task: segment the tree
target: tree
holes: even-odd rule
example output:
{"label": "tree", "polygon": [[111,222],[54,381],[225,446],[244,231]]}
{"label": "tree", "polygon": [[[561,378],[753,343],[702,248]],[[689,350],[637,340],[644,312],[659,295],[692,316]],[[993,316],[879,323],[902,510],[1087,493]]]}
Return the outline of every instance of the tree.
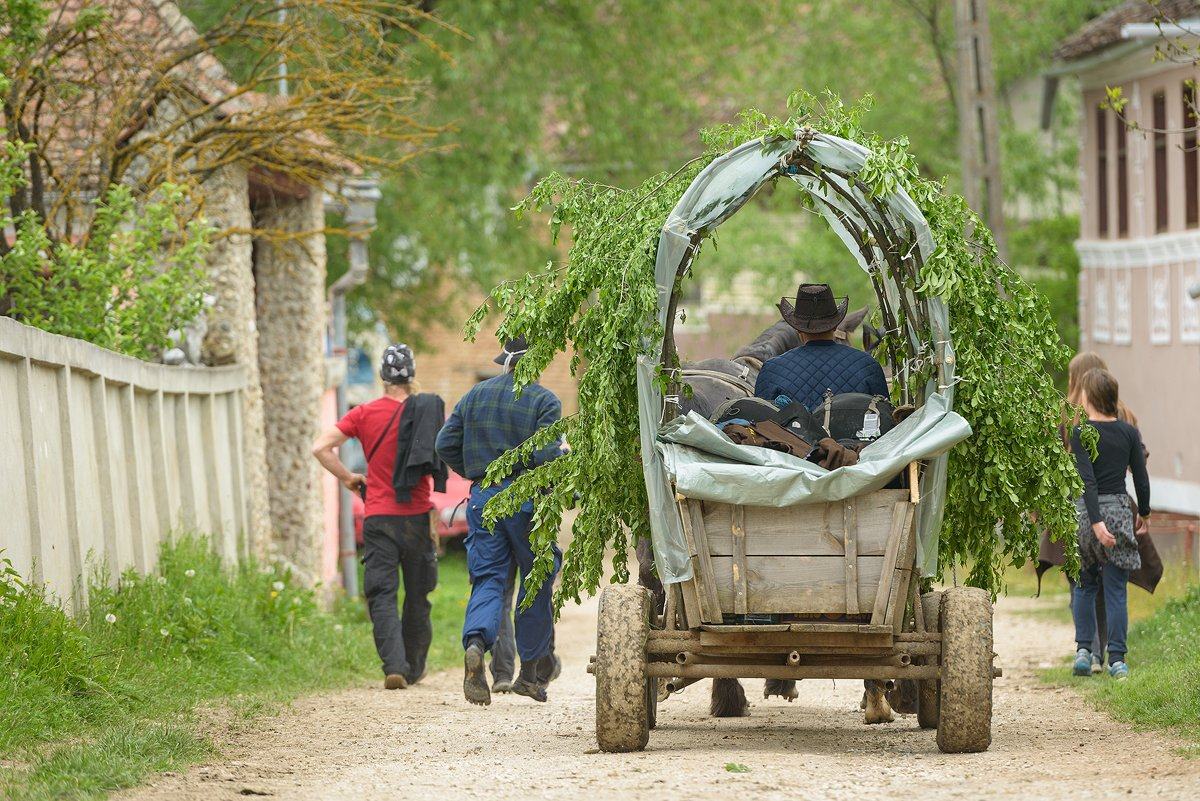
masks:
{"label": "tree", "polygon": [[[788,103],[793,113],[784,121],[750,109],[740,123],[708,131],[706,152],[669,175],[657,175],[631,191],[554,174],[540,182],[520,209],[548,211],[552,236],[569,227],[572,243],[564,261],[500,285],[470,321],[468,332],[475,333],[491,308],[502,314],[501,336],[528,335],[532,347],[515,369],[518,387],[533,381],[559,351],[577,354],[572,366],[580,376],[579,412],[543,430],[489,467],[488,481],[498,479],[551,439],[565,434],[572,447],[567,455],[521,475],[488,503],[484,523],[511,515],[522,503],[536,498],[532,540],[538,557],[527,587],[538,587],[552,566],[552,552],[562,512],[581,500],[566,558],[558,602],[598,588],[604,554],[614,549],[614,581],[626,580],[625,556],[629,540],[648,533],[647,498],[639,470],[639,437],[634,363],[645,342],[659,341],[654,261],[658,234],[669,211],[700,169],[720,153],[754,138],[790,138],[803,125],[863,143],[874,153],[856,176],[875,198],[899,189],[911,196],[931,227],[936,250],[905,283],[913,291],[941,296],[948,306],[956,354],[956,408],[973,427],[973,438],[952,451],[940,553],[940,570],[962,563],[970,568],[969,582],[996,591],[1002,586],[1004,567],[1034,558],[1042,528],[1059,540],[1074,535],[1079,478],[1056,433],[1064,402],[1042,364],[1063,364],[1068,354],[1055,331],[1045,299],[1000,261],[986,227],[958,196],[946,193],[940,183],[922,178],[904,140],[884,140],[862,129],[863,106],[847,108],[831,95],[822,102],[797,92]],[[895,248],[871,236],[894,271],[910,248]],[[906,359],[915,357],[893,333],[882,349]]]}
{"label": "tree", "polygon": [[[428,148],[441,129],[421,124],[412,113],[420,85],[405,67],[412,53],[396,40],[399,31],[435,47],[417,24],[439,25],[436,18],[414,5],[377,0],[244,0],[210,16],[202,36],[172,3],[154,0],[29,0],[0,9],[0,25],[8,32],[0,51],[0,70],[6,78],[0,112],[12,158],[21,158],[25,181],[9,183],[8,208],[13,219],[32,213],[52,247],[67,242],[88,245],[106,222],[95,204],[119,185],[139,208],[181,188],[190,203],[175,205],[185,221],[204,217],[204,181],[232,163],[248,167],[268,186],[325,188],[347,173],[399,164]],[[233,55],[236,69],[226,70],[218,58]],[[286,86],[279,81],[286,65]],[[1,255],[10,245],[0,240]]]}

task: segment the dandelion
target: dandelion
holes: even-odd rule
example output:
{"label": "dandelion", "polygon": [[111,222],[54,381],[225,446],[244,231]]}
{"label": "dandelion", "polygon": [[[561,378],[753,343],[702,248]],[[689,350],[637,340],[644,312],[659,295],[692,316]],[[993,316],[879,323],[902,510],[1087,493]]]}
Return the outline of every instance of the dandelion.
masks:
{"label": "dandelion", "polygon": [[157,579],[157,583],[160,585],[165,585],[167,582],[167,578],[164,576],[158,576]]}
{"label": "dandelion", "polygon": [[292,601],[292,605],[296,606],[300,605],[301,601],[299,597],[293,597]]}
{"label": "dandelion", "polygon": [[286,585],[281,581],[275,581],[272,585],[273,589],[277,591],[282,591]]}
{"label": "dandelion", "polygon": [[272,599],[277,598],[279,594],[278,592],[273,590],[272,592],[271,590],[269,597]]}
{"label": "dandelion", "polygon": [[164,637],[169,637],[170,633],[168,629],[164,628],[160,628],[160,635]]}
{"label": "dandelion", "polygon": [[110,624],[114,624],[117,620],[117,616],[112,613],[108,613],[105,617],[106,622]]}
{"label": "dandelion", "polygon": [[189,568],[185,572],[185,576],[188,578],[193,578],[196,573],[194,569]]}

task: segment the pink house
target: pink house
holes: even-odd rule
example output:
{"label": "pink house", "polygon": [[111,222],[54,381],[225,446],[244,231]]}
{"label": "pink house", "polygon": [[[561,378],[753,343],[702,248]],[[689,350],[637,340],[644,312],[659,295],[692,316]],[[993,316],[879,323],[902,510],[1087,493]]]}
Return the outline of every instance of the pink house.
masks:
{"label": "pink house", "polygon": [[[1080,165],[1081,231],[1076,247],[1081,263],[1079,287],[1080,349],[1099,352],[1121,383],[1121,396],[1137,415],[1149,451],[1153,506],[1161,512],[1159,527],[1171,522],[1195,535],[1195,516],[1200,515],[1200,302],[1188,293],[1200,284],[1200,149],[1198,143],[1194,81],[1200,78],[1200,71],[1191,59],[1155,59],[1156,49],[1173,40],[1195,52],[1200,40],[1200,3],[1165,0],[1154,6],[1142,0],[1123,4],[1097,17],[1059,45],[1049,84],[1053,89],[1059,77],[1076,76],[1082,96]],[[1107,87],[1120,87],[1127,102],[1121,121],[1115,111],[1102,108]]]}

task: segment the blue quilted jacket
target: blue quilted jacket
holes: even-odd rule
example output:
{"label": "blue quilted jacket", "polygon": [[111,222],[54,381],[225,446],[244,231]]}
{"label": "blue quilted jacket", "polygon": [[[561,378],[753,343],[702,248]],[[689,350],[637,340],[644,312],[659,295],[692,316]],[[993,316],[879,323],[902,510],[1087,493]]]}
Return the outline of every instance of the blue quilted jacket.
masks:
{"label": "blue quilted jacket", "polygon": [[828,390],[835,394],[855,392],[888,397],[888,389],[882,367],[867,353],[843,344],[828,340],[815,340],[765,362],[757,378],[754,395],[774,402],[779,395],[784,395],[812,410],[822,401],[824,393]]}

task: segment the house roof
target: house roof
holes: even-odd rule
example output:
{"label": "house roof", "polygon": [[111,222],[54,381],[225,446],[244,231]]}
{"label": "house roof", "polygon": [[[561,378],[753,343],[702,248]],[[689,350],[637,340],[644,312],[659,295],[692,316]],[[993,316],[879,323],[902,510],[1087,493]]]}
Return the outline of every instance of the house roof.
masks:
{"label": "house roof", "polygon": [[1152,23],[1158,20],[1169,21],[1196,17],[1200,12],[1200,3],[1195,0],[1159,0],[1153,3],[1146,0],[1131,0],[1115,7],[1094,18],[1060,43],[1053,53],[1055,60],[1070,61],[1084,57],[1122,42],[1122,30],[1125,25],[1136,23]]}

